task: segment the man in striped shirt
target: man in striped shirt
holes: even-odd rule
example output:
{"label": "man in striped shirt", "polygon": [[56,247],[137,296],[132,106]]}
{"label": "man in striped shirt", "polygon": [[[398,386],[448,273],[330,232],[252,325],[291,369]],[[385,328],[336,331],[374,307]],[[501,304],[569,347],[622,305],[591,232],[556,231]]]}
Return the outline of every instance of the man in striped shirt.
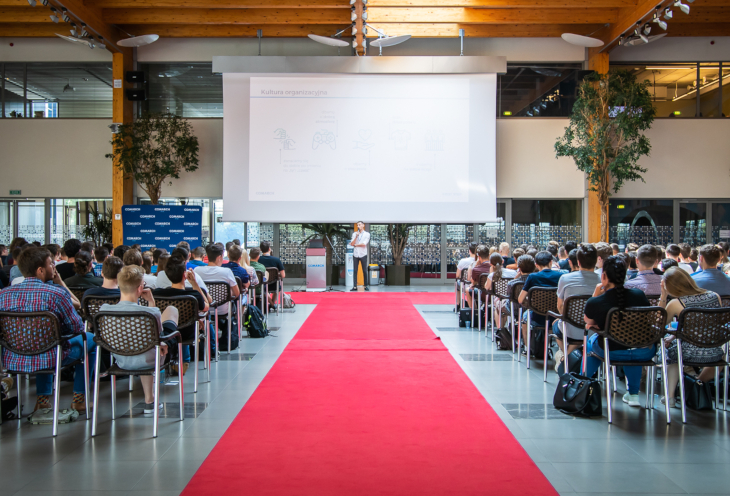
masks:
{"label": "man in striped shirt", "polygon": [[[95,344],[90,333],[84,333],[84,323],[74,308],[73,297],[56,270],[49,250],[33,247],[23,251],[18,260],[18,265],[25,279],[22,283],[0,291],[0,311],[11,312],[51,312],[57,316],[61,326],[60,335],[75,335],[64,343],[63,348],[62,364],[70,364],[83,357],[83,338],[87,339],[90,363],[93,363]],[[19,355],[3,348],[3,364],[9,372],[35,372],[41,370],[54,369],[56,364],[56,347],[46,352],[31,356]],[[52,374],[38,374],[36,378],[37,403],[34,410],[51,407],[50,397],[52,393]],[[72,409],[85,413],[85,387],[83,363],[75,366]]]}

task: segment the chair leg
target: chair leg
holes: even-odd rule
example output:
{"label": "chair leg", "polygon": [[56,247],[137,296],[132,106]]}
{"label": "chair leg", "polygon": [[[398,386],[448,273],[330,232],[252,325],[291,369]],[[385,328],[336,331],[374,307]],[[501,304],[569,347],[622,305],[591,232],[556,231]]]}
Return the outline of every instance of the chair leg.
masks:
{"label": "chair leg", "polygon": [[610,364],[609,349],[608,339],[604,337],[605,370],[605,374],[608,415],[608,423],[611,424],[612,422],[612,403],[611,380],[611,374],[610,372],[612,368]]}
{"label": "chair leg", "polygon": [[475,295],[478,290],[475,290],[474,292],[473,290],[472,297],[471,314],[471,318],[470,325],[472,329],[476,326],[473,325],[474,319],[474,307],[475,301],[474,303]]}
{"label": "chair leg", "polygon": [[199,366],[199,323],[200,322],[196,321],[194,327],[194,389],[194,393],[197,393],[198,388]]}
{"label": "chair leg", "polygon": [[159,406],[159,382],[160,360],[160,355],[159,344],[155,348],[155,370],[153,376],[154,387],[153,414],[153,438],[156,438],[158,434]]}
{"label": "chair leg", "polygon": [[[112,420],[115,420],[116,416],[115,411],[116,413],[116,376],[112,374],[111,379],[111,395],[112,415]],[[130,377],[130,383],[132,379],[132,376],[128,376]]]}
{"label": "chair leg", "polygon": [[516,345],[515,338],[516,340],[515,331],[514,310],[513,307],[511,300],[509,304],[510,306],[510,323],[512,331],[512,349],[513,355],[516,352],[515,343]]}
{"label": "chair leg", "polygon": [[[183,421],[184,419],[184,384],[183,369],[182,362],[179,362],[178,365],[179,389],[180,415],[180,420]],[[183,352],[182,351],[182,344],[178,343],[178,356],[182,359]]]}
{"label": "chair leg", "polygon": [[216,307],[215,312],[215,316],[214,320],[215,324],[214,329],[214,335],[216,346],[216,350],[215,360],[216,364],[218,361],[218,357],[220,352],[218,334],[218,307]]}
{"label": "chair leg", "polygon": [[[517,334],[517,348],[518,364],[521,360],[521,338],[522,332],[521,334],[522,315],[523,309],[520,307],[518,314],[517,330],[513,333],[513,338],[515,333]],[[513,322],[513,331],[515,326],[514,321]]]}
{"label": "chair leg", "polygon": [[18,420],[22,419],[22,401],[21,380],[21,376],[20,374],[16,374],[16,379],[17,397],[18,401],[17,404],[17,410]]}
{"label": "chair leg", "polygon": [[207,382],[210,382],[211,354],[210,324],[208,316],[206,316],[205,321],[205,334],[206,332],[205,347],[206,345],[205,351],[207,378]]}
{"label": "chair leg", "polygon": [[616,373],[616,369],[613,365],[610,369],[611,371],[612,377],[613,391],[614,393],[617,392],[617,384]]}
{"label": "chair leg", "polygon": [[56,349],[56,367],[54,381],[55,385],[54,396],[54,402],[53,406],[54,410],[53,415],[53,437],[56,437],[58,432],[58,411],[60,391],[60,383],[61,367],[63,351],[62,346],[58,345]]}
{"label": "chair leg", "polygon": [[[683,378],[684,376],[683,367],[682,346],[681,339],[677,339],[677,352],[678,356],[679,378],[680,391],[682,407],[682,420],[683,424],[686,423],[686,410],[684,381]],[[669,399],[668,397],[664,400],[668,405]]]}
{"label": "chair leg", "polygon": [[[587,367],[587,331],[584,331],[583,347],[582,368],[582,375],[584,376],[586,375]],[[565,349],[567,350],[567,346]],[[565,329],[564,332],[565,334]]]}
{"label": "chair leg", "polygon": [[[86,418],[87,422],[90,418],[90,405],[89,398],[90,388],[89,383],[88,348],[87,337],[84,331],[83,348],[84,357],[83,362],[84,368],[85,390],[85,396]],[[88,322],[86,325],[88,326]]]}
{"label": "chair leg", "polygon": [[526,350],[526,368],[530,370],[531,347],[530,348],[531,340],[531,310],[528,309],[527,313],[526,334],[526,344],[525,342]]}
{"label": "chair leg", "polygon": [[101,351],[99,348],[96,355],[95,366],[94,395],[94,405],[92,423],[92,436],[93,438],[96,434],[98,415],[98,408],[95,406],[99,404],[100,369],[101,361]]}
{"label": "chair leg", "polygon": [[667,424],[671,424],[671,417],[669,401],[669,396],[667,376],[668,370],[666,359],[666,347],[663,339],[660,340],[661,355],[662,378],[665,400],[665,410],[666,414]]}
{"label": "chair leg", "polygon": [[239,344],[242,339],[243,316],[243,307],[242,300],[243,296],[242,293],[239,297],[238,301],[238,305],[237,320],[239,339]]}
{"label": "chair leg", "polygon": [[719,394],[720,389],[719,386],[720,373],[720,369],[719,367],[715,367],[715,410],[719,410],[720,395]]}
{"label": "chair leg", "polygon": [[[498,309],[496,304],[500,301],[494,297],[492,298],[491,319],[491,336],[493,344],[496,340],[495,329],[496,318],[495,317],[495,310],[501,311],[501,309]],[[486,333],[485,336],[486,338]]]}
{"label": "chair leg", "polygon": [[546,317],[546,327],[544,347],[544,382],[547,382],[547,372],[548,354],[549,342],[548,325],[548,321]]}
{"label": "chair leg", "polygon": [[133,390],[134,384],[134,376],[130,375],[129,377],[128,390],[130,392],[134,391]]}
{"label": "chair leg", "polygon": [[228,340],[227,344],[228,348],[227,350],[227,354],[231,354],[232,344],[231,340],[233,313],[233,302],[229,302],[229,309],[227,321]]}

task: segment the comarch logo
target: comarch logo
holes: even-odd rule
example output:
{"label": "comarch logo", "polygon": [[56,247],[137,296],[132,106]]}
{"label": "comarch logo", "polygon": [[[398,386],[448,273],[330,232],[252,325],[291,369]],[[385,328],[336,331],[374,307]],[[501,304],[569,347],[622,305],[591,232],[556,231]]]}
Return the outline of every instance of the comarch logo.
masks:
{"label": "comarch logo", "polygon": [[198,208],[185,208],[184,211],[189,212],[198,212],[201,210]]}
{"label": "comarch logo", "polygon": [[155,237],[155,240],[158,241],[168,241],[171,239],[168,237]]}
{"label": "comarch logo", "polygon": [[307,267],[315,268],[319,268],[324,267],[326,266],[323,264],[308,264]]}
{"label": "comarch logo", "polygon": [[141,241],[142,239],[142,237],[128,237],[127,240],[130,241]]}
{"label": "comarch logo", "polygon": [[186,241],[197,241],[200,239],[197,237],[184,237],[183,239]]}
{"label": "comarch logo", "polygon": [[170,215],[169,218],[172,219],[183,219],[186,217],[183,215]]}
{"label": "comarch logo", "polygon": [[171,233],[184,233],[184,230],[172,230],[172,229],[167,232]]}
{"label": "comarch logo", "polygon": [[137,207],[129,207],[125,209],[125,211],[130,212],[136,212],[141,211],[141,208]]}
{"label": "comarch logo", "polygon": [[169,211],[170,211],[170,208],[167,208],[155,207],[154,211],[158,212]]}
{"label": "comarch logo", "polygon": [[170,225],[170,223],[168,222],[155,222],[155,225],[163,226]]}
{"label": "comarch logo", "polygon": [[199,226],[199,223],[189,222],[185,222],[184,225],[187,226]]}
{"label": "comarch logo", "polygon": [[140,218],[143,219],[154,219],[155,217],[155,215],[140,215]]}
{"label": "comarch logo", "polygon": [[139,226],[142,224],[139,222],[126,222],[125,225],[128,226]]}
{"label": "comarch logo", "polygon": [[154,233],[157,231],[153,229],[143,229],[139,231],[142,233]]}

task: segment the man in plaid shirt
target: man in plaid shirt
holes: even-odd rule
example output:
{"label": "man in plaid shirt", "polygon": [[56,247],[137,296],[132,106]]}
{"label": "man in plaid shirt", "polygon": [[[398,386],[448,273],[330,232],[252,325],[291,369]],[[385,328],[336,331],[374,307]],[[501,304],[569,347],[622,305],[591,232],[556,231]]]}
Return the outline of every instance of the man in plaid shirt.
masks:
{"label": "man in plaid shirt", "polygon": [[[18,265],[25,279],[23,283],[10,287],[0,291],[0,311],[15,312],[51,312],[57,316],[61,325],[61,335],[77,334],[65,343],[63,347],[62,365],[66,365],[83,357],[83,338],[87,339],[90,363],[93,363],[95,344],[90,333],[84,333],[84,323],[74,308],[73,297],[56,270],[50,253],[47,249],[33,247],[23,251],[18,260]],[[54,369],[56,364],[56,348],[42,354],[31,356],[17,355],[3,348],[3,364],[8,371],[31,372],[46,369]],[[53,376],[49,374],[36,375],[36,388],[38,399],[34,410],[51,407],[52,382]],[[75,366],[72,409],[85,413],[85,385],[83,363]],[[55,284],[48,284],[51,280]]]}

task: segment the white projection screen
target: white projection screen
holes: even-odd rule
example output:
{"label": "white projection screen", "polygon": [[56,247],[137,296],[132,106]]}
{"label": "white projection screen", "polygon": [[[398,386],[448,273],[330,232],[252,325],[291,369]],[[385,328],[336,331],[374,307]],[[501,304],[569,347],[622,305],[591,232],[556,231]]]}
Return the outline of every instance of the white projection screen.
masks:
{"label": "white projection screen", "polygon": [[224,221],[295,222],[352,222],[360,219],[370,223],[399,222],[483,222],[496,219],[495,150],[496,74],[421,75],[359,74],[230,74],[224,74],[224,162],[223,181]]}

